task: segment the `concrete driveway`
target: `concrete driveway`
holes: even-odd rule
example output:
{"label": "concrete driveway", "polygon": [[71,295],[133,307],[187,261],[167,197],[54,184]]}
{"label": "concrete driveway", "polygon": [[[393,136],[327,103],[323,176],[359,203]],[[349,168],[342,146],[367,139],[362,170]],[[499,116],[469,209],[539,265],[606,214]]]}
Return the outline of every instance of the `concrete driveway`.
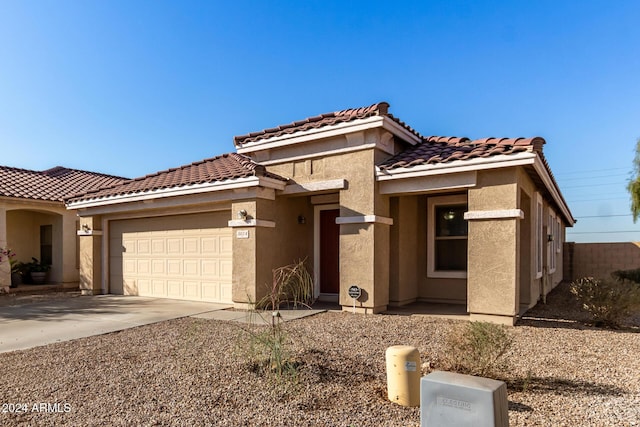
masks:
{"label": "concrete driveway", "polygon": [[232,306],[229,305],[131,296],[101,295],[97,296],[80,296],[6,305],[0,305],[0,353],[29,348],[64,341],[122,330],[129,328],[177,318],[223,310]]}

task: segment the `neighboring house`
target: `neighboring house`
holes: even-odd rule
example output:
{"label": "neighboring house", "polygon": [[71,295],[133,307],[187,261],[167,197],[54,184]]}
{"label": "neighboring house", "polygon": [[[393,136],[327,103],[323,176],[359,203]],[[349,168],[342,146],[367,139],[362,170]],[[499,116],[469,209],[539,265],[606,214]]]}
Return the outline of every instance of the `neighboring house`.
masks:
{"label": "neighboring house", "polygon": [[388,112],[388,104],[383,102],[367,107],[330,113],[234,138],[237,151],[66,199],[67,207],[81,216],[81,287],[84,293],[112,293],[223,302],[244,308],[261,298],[272,280],[272,269],[306,258],[314,273],[316,298],[334,299],[350,310],[353,303],[346,290],[354,284],[363,289],[356,310],[372,314],[417,301],[464,304],[472,320],[484,320],[512,324],[518,315],[548,293],[562,279],[562,244],[566,228],[575,222],[544,157],[542,138],[482,139],[424,137]]}
{"label": "neighboring house", "polygon": [[[77,243],[78,218],[75,211],[68,211],[62,199],[84,192],[122,182],[125,179],[96,173],[59,167],[43,171],[36,171],[0,166],[0,247],[10,247],[16,254],[16,260],[29,263],[33,257],[46,264],[50,264],[49,281],[55,283],[71,283],[79,281],[79,265]],[[0,272],[0,287],[8,286],[10,282],[10,271],[8,263],[3,263]]]}

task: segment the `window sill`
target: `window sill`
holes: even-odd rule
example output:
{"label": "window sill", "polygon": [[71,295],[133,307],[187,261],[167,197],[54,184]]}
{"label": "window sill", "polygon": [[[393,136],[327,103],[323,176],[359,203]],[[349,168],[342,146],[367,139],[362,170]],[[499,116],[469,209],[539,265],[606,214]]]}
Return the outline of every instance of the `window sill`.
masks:
{"label": "window sill", "polygon": [[441,278],[462,279],[467,279],[467,271],[429,271],[427,274],[427,278]]}

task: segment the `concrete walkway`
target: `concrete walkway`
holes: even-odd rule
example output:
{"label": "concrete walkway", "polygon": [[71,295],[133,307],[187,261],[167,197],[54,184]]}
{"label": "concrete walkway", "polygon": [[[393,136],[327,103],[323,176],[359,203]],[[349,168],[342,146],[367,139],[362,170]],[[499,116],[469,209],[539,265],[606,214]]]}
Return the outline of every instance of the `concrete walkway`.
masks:
{"label": "concrete walkway", "polygon": [[230,305],[129,296],[102,295],[98,296],[82,296],[54,299],[22,304],[0,306],[0,352],[19,350],[43,345],[122,330],[129,328],[172,319],[226,309]]}
{"label": "concrete walkway", "polygon": [[[89,296],[69,295],[69,297],[48,299],[44,294],[42,300],[27,299],[23,302],[10,303],[7,299],[0,304],[0,353],[10,351],[25,349],[48,344],[117,331],[153,323],[189,316],[199,318],[259,324],[271,322],[271,312],[264,312],[260,315],[244,311],[231,310],[232,305],[144,297],[109,295]],[[292,320],[323,312],[323,309],[281,310],[283,320]]]}

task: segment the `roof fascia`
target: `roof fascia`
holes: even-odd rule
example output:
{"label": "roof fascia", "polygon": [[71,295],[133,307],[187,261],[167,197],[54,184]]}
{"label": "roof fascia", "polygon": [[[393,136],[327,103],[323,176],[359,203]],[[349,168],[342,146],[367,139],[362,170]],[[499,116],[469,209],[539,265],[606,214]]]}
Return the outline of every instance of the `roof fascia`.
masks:
{"label": "roof fascia", "polygon": [[551,177],[547,169],[540,158],[537,155],[535,161],[533,164],[534,169],[541,179],[559,208],[562,212],[567,222],[572,226],[577,222],[572,215],[558,188]]}
{"label": "roof fascia", "polygon": [[244,154],[312,141],[322,138],[326,138],[377,128],[382,128],[403,139],[414,145],[421,141],[419,137],[411,133],[393,120],[385,116],[374,116],[366,118],[354,120],[333,125],[329,125],[297,132],[264,139],[243,144],[235,150],[240,154]]}
{"label": "roof fascia", "polygon": [[251,176],[249,177],[239,178],[220,182],[206,183],[146,191],[138,193],[94,198],[92,199],[66,203],[67,209],[82,209],[133,202],[144,201],[148,201],[156,199],[206,193],[216,191],[220,191],[261,186],[274,189],[283,190],[286,184],[283,182],[272,178]]}
{"label": "roof fascia", "polygon": [[384,170],[376,166],[376,177],[378,181],[382,181],[398,179],[455,173],[490,169],[534,164],[537,154],[528,152],[508,155],[496,156],[485,158],[479,158],[468,160],[457,160],[450,162],[399,168],[388,170]]}

